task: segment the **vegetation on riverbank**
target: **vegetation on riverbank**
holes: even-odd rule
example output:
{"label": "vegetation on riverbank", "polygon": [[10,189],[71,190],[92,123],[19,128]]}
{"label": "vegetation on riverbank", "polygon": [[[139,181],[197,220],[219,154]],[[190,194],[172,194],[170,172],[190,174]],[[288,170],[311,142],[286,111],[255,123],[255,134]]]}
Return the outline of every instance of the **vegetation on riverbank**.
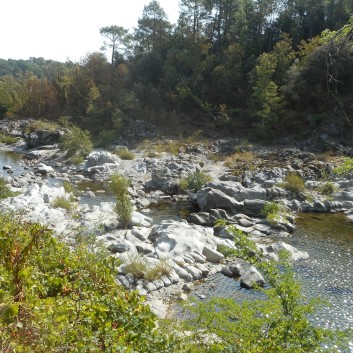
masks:
{"label": "vegetation on riverbank", "polygon": [[25,60],[0,60],[0,118],[30,118],[58,121],[60,116],[70,116],[75,124],[93,132],[102,145],[111,143],[130,119],[145,119],[177,133],[187,130],[192,125],[211,130],[223,127],[226,132],[241,128],[250,130],[258,137],[275,138],[282,133],[294,132],[303,137],[321,124],[333,122],[344,133],[344,127],[350,127],[353,114],[350,94],[353,82],[352,49],[353,4],[348,1],[327,2],[318,0],[314,5],[309,1],[289,3],[279,2],[270,6],[261,6],[254,0],[245,3],[233,0],[225,1],[182,0],[178,22],[172,27],[158,1],[152,1],[145,7],[133,34],[116,25],[102,28],[100,32],[105,42],[105,49],[113,49],[109,62],[102,52],[89,53],[78,63],[58,63],[40,58]]}
{"label": "vegetation on riverbank", "polygon": [[172,352],[176,344],[165,334],[156,329],[157,319],[136,293],[129,293],[117,285],[114,280],[116,263],[113,258],[108,258],[103,250],[93,249],[87,238],[77,237],[75,244],[68,245],[52,236],[52,232],[44,227],[36,224],[23,223],[19,218],[13,215],[0,215],[0,350],[5,353],[16,352],[31,353],[64,352]]}
{"label": "vegetation on riverbank", "polygon": [[[74,244],[69,245],[53,237],[51,231],[40,225],[22,222],[18,216],[2,214],[0,218],[0,348],[2,352],[98,352],[180,352],[184,353],[241,352],[257,352],[261,351],[282,352],[304,351],[309,352],[320,351],[335,352],[334,346],[345,347],[347,337],[341,332],[335,332],[317,327],[310,322],[309,316],[315,312],[316,302],[306,302],[300,293],[300,286],[293,276],[293,271],[285,259],[280,264],[268,263],[258,263],[272,288],[263,290],[263,300],[240,303],[227,299],[212,299],[206,302],[199,302],[187,307],[189,314],[183,322],[159,322],[136,292],[129,293],[115,283],[116,269],[117,264],[113,257],[108,257],[104,250],[93,246],[89,238],[77,236]],[[166,273],[164,268],[156,271]]]}

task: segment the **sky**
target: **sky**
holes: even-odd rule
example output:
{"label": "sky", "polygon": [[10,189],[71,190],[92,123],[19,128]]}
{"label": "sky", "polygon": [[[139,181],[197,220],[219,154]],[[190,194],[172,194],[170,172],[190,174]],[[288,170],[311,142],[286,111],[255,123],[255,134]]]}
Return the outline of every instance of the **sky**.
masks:
{"label": "sky", "polygon": [[[100,27],[115,25],[130,29],[130,33],[137,25],[137,21],[142,15],[144,5],[148,4],[151,0],[1,0],[0,38],[0,59],[28,59],[32,57],[41,57],[63,62],[70,60],[76,63],[88,54],[99,50],[103,43],[103,38],[99,32]],[[171,23],[175,23],[179,13],[179,0],[159,0],[160,5],[165,11]]]}

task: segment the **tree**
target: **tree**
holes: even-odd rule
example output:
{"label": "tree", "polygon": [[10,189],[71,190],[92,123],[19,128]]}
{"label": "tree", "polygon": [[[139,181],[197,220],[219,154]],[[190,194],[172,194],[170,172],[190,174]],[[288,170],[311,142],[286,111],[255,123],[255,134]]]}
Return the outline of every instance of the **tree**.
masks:
{"label": "tree", "polygon": [[154,49],[160,49],[167,40],[171,29],[171,25],[167,19],[167,15],[163,9],[160,5],[158,1],[154,0],[144,7],[142,17],[138,21],[138,26],[135,30],[135,34],[134,37],[138,44],[137,51],[140,53],[150,53]]}
{"label": "tree", "polygon": [[128,38],[128,30],[120,26],[112,25],[113,26],[108,26],[100,28],[100,34],[106,39],[100,50],[104,50],[111,49],[111,63],[112,65],[116,64],[117,55],[120,51],[126,47]]}

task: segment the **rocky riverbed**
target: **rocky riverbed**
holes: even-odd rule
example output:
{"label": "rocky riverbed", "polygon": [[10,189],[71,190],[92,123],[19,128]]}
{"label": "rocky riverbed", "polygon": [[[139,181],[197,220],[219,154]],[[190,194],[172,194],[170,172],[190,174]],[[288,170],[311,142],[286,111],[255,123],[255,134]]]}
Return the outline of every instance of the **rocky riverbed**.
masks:
{"label": "rocky riverbed", "polygon": [[[148,150],[141,148],[133,150],[136,158],[132,160],[122,160],[112,152],[116,146],[106,150],[94,150],[81,165],[68,164],[64,154],[58,150],[57,139],[58,133],[34,132],[24,138],[21,125],[11,127],[3,125],[2,129],[20,139],[13,149],[23,157],[14,162],[11,158],[0,166],[13,191],[19,192],[17,196],[1,200],[0,207],[2,211],[23,212],[24,219],[48,225],[59,235],[69,240],[79,232],[89,234],[95,234],[97,242],[104,245],[111,255],[122,260],[117,281],[131,290],[137,290],[146,296],[153,309],[162,317],[166,312],[166,304],[172,298],[184,298],[196,281],[204,280],[217,273],[236,278],[243,288],[252,288],[254,284],[264,285],[264,279],[259,271],[249,263],[241,259],[228,260],[219,250],[220,246],[236,249],[237,245],[224,228],[214,224],[219,219],[223,219],[256,243],[264,258],[277,259],[280,249],[288,250],[295,261],[306,259],[310,256],[304,249],[297,249],[286,242],[296,228],[295,221],[298,212],[341,212],[353,217],[353,176],[337,177],[331,182],[334,188],[329,198],[320,191],[324,177],[330,176],[337,159],[325,161],[314,153],[292,148],[280,148],[244,145],[236,139],[221,139],[206,143],[199,142],[182,145],[177,155],[161,152],[152,156],[149,145]],[[134,204],[135,210],[128,229],[123,229],[114,210],[114,202],[105,187],[112,173],[119,173],[131,179],[129,192]],[[148,268],[161,265],[169,267],[169,271],[161,278],[150,280],[136,278],[129,272],[127,264],[138,259]],[[154,218],[153,208],[166,202],[172,204],[183,202],[194,206],[194,212],[183,217],[169,217],[168,214]],[[198,171],[209,174],[213,180],[196,192],[187,193],[179,188],[180,179]],[[305,180],[305,191],[296,192],[290,191],[283,186],[286,175],[294,171]],[[284,212],[276,221],[269,221],[262,214],[263,207],[269,202],[281,204]],[[54,208],[53,203],[59,197],[70,199],[76,203],[75,211],[70,212],[62,208]],[[89,187],[79,195],[66,192],[61,183],[65,180],[76,186],[85,184]],[[82,198],[89,199],[92,202],[82,202]],[[2,150],[10,149],[1,145]]]}

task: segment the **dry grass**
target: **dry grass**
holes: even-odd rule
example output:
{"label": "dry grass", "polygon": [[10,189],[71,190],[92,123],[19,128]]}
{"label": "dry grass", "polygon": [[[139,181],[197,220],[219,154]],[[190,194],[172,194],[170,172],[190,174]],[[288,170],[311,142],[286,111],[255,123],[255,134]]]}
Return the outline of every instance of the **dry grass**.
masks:
{"label": "dry grass", "polygon": [[170,274],[171,269],[166,260],[161,260],[153,266],[151,267],[143,261],[143,260],[140,256],[136,255],[128,259],[126,265],[125,263],[125,268],[126,272],[131,274],[137,279],[144,279],[148,281],[152,281],[162,278],[160,277],[166,276]]}

